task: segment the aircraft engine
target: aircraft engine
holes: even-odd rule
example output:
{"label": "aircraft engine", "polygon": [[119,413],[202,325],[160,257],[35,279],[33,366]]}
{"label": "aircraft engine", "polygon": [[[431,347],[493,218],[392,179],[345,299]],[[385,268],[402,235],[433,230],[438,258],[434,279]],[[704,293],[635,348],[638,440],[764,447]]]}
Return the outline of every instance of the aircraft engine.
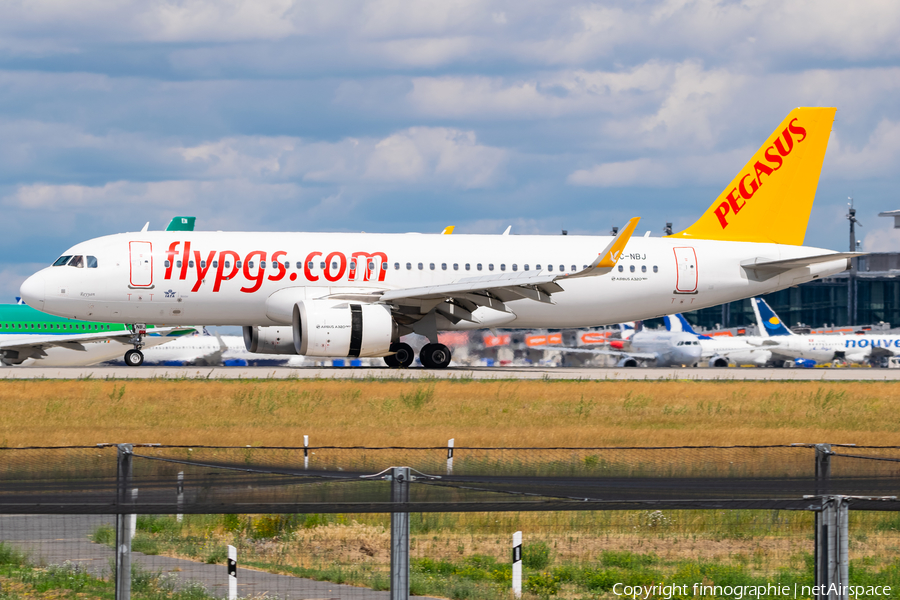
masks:
{"label": "aircraft engine", "polygon": [[246,348],[250,353],[271,354],[284,354],[297,355],[293,342],[293,331],[291,327],[283,326],[266,326],[262,327],[252,326],[243,326],[243,336]]}
{"label": "aircraft engine", "polygon": [[712,357],[709,361],[709,367],[715,367],[720,368],[729,366],[729,362],[728,359],[720,355],[717,355]]}
{"label": "aircraft engine", "polygon": [[392,341],[397,337],[397,328],[388,306],[373,304],[315,300],[296,303],[293,312],[293,340],[296,353],[308,356],[331,357],[362,357],[385,356],[389,354]]}
{"label": "aircraft engine", "polygon": [[616,367],[624,367],[629,368],[638,367],[638,362],[635,358],[627,357],[622,359],[617,363]]}

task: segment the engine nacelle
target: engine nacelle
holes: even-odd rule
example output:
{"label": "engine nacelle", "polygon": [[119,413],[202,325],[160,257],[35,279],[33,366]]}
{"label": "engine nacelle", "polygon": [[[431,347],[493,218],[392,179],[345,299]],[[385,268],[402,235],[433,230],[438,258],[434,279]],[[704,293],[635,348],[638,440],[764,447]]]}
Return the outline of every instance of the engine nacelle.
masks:
{"label": "engine nacelle", "polygon": [[723,368],[729,366],[729,362],[728,359],[720,355],[717,355],[712,357],[709,361],[709,367]]}
{"label": "engine nacelle", "polygon": [[638,367],[638,362],[635,358],[627,357],[622,359],[618,362],[616,366],[618,367],[631,368]]}
{"label": "engine nacelle", "polygon": [[389,307],[384,305],[314,300],[296,303],[293,312],[293,340],[296,353],[307,356],[328,357],[368,357],[388,355],[397,330]]}
{"label": "engine nacelle", "polygon": [[293,339],[293,327],[281,326],[243,326],[243,336],[246,348],[250,353],[271,354],[283,354],[296,355]]}

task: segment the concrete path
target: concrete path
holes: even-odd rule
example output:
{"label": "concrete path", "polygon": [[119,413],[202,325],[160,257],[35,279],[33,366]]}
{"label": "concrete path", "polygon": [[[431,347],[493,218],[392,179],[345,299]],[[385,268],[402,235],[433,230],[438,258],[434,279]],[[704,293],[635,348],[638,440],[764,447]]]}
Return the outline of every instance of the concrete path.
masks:
{"label": "concrete path", "polygon": [[[34,563],[39,565],[62,564],[67,560],[85,566],[93,575],[108,576],[111,571],[111,561],[115,556],[112,548],[91,542],[87,537],[99,526],[105,524],[114,525],[114,517],[105,515],[0,515],[0,540],[27,552]],[[390,592],[375,592],[370,589],[268,573],[242,568],[238,556],[238,596],[314,600],[387,600]],[[175,573],[181,582],[192,581],[202,583],[212,595],[227,597],[227,573],[225,565],[212,565],[181,559],[146,555],[134,552],[131,559],[149,572]]]}
{"label": "concrete path", "polygon": [[559,368],[536,367],[485,367],[473,368],[451,367],[443,370],[371,368],[277,367],[153,367],[98,366],[94,367],[0,367],[0,379],[260,379],[416,379],[534,380],[655,380],[770,381],[900,381],[900,369],[848,368],[785,369],[751,368]]}

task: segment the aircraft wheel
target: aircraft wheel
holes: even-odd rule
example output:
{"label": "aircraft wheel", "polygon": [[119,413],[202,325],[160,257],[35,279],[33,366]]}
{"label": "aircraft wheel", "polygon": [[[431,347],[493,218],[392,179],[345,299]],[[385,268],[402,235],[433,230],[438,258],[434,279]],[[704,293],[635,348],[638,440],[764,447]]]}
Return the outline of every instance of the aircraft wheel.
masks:
{"label": "aircraft wheel", "polygon": [[451,352],[444,344],[427,344],[420,350],[420,359],[424,368],[435,369],[442,369],[447,367],[451,360]]}
{"label": "aircraft wheel", "polygon": [[388,366],[394,366],[402,368],[406,368],[411,365],[415,358],[415,354],[411,346],[405,343],[401,342],[399,343],[391,344],[390,350],[395,353],[391,356],[394,358],[396,364]]}
{"label": "aircraft wheel", "polygon": [[396,368],[400,366],[400,364],[395,355],[388,355],[383,357],[385,364],[390,368]]}
{"label": "aircraft wheel", "polygon": [[124,358],[126,365],[134,367],[141,366],[144,360],[144,357],[141,351],[132,349],[126,352]]}

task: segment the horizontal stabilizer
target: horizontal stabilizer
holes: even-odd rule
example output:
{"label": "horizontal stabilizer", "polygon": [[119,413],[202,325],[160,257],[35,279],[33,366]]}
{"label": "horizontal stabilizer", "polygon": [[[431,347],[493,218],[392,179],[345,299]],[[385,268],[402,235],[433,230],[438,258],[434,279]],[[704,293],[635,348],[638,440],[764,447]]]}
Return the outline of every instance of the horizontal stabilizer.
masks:
{"label": "horizontal stabilizer", "polygon": [[793,269],[806,267],[816,264],[846,259],[848,269],[850,265],[850,259],[867,254],[868,253],[847,252],[843,253],[835,253],[779,260],[771,260],[763,258],[757,258],[742,262],[741,267],[754,275],[754,279],[762,281]]}

